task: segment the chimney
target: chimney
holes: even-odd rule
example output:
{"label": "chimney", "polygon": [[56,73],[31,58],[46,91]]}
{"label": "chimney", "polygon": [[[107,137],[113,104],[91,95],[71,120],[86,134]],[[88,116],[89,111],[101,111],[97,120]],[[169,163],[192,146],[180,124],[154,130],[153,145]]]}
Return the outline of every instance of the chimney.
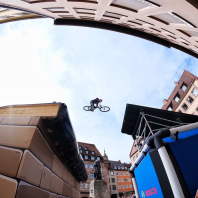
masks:
{"label": "chimney", "polygon": [[163,101],[164,105],[167,104],[167,100],[165,98]]}
{"label": "chimney", "polygon": [[175,85],[178,86],[178,82],[174,82]]}
{"label": "chimney", "polygon": [[121,162],[119,159],[118,162]]}

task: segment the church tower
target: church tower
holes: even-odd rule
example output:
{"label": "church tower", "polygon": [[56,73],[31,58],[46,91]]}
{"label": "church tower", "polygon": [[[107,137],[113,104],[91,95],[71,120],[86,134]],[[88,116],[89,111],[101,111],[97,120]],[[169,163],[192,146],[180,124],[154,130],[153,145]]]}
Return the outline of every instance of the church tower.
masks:
{"label": "church tower", "polygon": [[104,165],[107,170],[109,169],[109,164],[108,155],[107,157],[106,152],[104,148],[104,153],[103,157],[104,161]]}

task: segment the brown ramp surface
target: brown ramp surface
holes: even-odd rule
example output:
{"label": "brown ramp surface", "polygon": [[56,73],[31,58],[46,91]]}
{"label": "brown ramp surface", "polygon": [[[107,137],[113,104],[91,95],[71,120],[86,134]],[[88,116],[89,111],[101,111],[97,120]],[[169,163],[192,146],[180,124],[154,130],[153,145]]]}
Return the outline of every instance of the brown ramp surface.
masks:
{"label": "brown ramp surface", "polygon": [[44,190],[39,188],[26,183],[26,182],[21,181],[19,184],[18,190],[16,196],[16,198],[49,198],[50,194],[50,192]]}

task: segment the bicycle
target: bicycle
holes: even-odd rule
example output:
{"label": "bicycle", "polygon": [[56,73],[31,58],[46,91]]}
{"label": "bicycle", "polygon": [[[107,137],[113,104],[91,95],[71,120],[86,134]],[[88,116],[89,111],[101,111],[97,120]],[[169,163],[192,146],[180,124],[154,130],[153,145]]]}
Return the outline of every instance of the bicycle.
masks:
{"label": "bicycle", "polygon": [[101,112],[107,112],[111,109],[107,106],[102,106],[100,103],[97,107],[95,106],[91,107],[93,106],[85,106],[82,108],[86,111],[92,111],[93,109],[93,111],[98,108]]}

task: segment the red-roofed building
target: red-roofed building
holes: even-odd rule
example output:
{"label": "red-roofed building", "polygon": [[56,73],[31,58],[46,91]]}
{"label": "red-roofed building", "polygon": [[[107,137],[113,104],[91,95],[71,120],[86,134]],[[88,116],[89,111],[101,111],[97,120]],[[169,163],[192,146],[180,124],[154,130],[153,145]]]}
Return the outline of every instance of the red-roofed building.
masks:
{"label": "red-roofed building", "polygon": [[81,142],[78,142],[79,147],[79,151],[84,159],[85,167],[87,171],[88,177],[88,181],[87,179],[86,183],[81,183],[80,189],[82,198],[89,198],[90,196],[90,182],[94,179],[93,164],[96,159],[100,159],[102,177],[107,183],[109,194],[110,197],[109,183],[108,174],[108,167],[109,163],[108,161],[108,157],[105,152],[104,156],[103,157],[94,144],[85,143]]}

